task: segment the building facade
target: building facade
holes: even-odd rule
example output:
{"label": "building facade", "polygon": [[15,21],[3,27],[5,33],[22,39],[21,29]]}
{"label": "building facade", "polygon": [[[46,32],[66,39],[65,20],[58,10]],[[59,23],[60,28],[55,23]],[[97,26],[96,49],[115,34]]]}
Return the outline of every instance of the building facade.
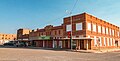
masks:
{"label": "building facade", "polygon": [[17,35],[15,34],[8,34],[0,33],[0,43],[1,45],[10,41],[15,41],[17,37]]}
{"label": "building facade", "polygon": [[29,34],[31,30],[29,29],[18,29],[17,32],[17,40],[20,41],[25,41],[25,42],[29,41]]}
{"label": "building facade", "polygon": [[42,29],[32,30],[34,31],[30,32],[30,37],[29,38],[32,42],[34,46],[39,47],[53,48],[62,48],[62,41],[63,33],[63,29],[62,25],[60,26],[55,26],[55,27],[51,25],[49,25],[47,26]]}
{"label": "building facade", "polygon": [[[31,41],[34,46],[38,47],[55,48],[67,48],[67,49],[71,48],[71,44],[72,46],[72,48],[81,49],[91,49],[108,48],[115,48],[120,47],[120,27],[117,26],[103,20],[91,15],[86,13],[81,13],[83,14],[74,15],[70,17],[67,17],[63,19],[63,24],[59,26],[48,25],[42,29],[33,30],[29,33],[29,37],[27,37],[29,41]],[[68,34],[72,29],[72,42],[71,42],[69,37]],[[71,23],[71,19],[72,21],[72,26]],[[19,36],[19,32],[18,35],[16,36]]]}
{"label": "building facade", "polygon": [[[64,30],[64,34],[65,38],[69,38],[67,36],[67,32],[70,31],[72,30],[70,29],[72,29],[73,41],[75,41],[76,45],[78,48],[79,49],[91,49],[106,48],[112,48],[119,47],[120,45],[120,28],[117,26],[103,20],[98,18],[86,13],[82,13],[84,14],[73,15],[75,16],[64,18],[64,24],[63,28]],[[72,28],[71,27],[71,19],[72,17]]]}

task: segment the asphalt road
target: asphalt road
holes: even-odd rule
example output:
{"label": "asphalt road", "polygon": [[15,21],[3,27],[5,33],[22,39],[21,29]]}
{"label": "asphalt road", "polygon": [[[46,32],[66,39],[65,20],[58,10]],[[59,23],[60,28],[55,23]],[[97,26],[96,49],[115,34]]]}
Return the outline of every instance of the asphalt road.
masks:
{"label": "asphalt road", "polygon": [[52,50],[37,49],[33,49],[19,48],[0,48],[0,61],[120,61],[120,52],[116,52],[102,53],[86,53],[76,52],[66,51],[62,51],[56,50],[58,51]]}

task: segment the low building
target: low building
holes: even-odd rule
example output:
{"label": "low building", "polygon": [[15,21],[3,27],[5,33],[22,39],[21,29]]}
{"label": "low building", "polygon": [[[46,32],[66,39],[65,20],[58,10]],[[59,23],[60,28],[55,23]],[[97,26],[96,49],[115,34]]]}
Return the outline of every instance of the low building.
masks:
{"label": "low building", "polygon": [[8,34],[0,33],[0,43],[1,45],[10,41],[15,41],[17,37],[16,34]]}
{"label": "low building", "polygon": [[29,34],[31,30],[29,29],[24,29],[26,28],[22,29],[18,29],[17,32],[17,39],[18,41],[29,42]]}
{"label": "low building", "polygon": [[46,28],[34,30],[31,32],[30,33],[30,37],[29,37],[31,41],[32,41],[34,46],[39,47],[53,48],[62,48],[62,41],[61,40],[63,36],[63,30],[62,26],[55,26],[55,27],[51,25],[47,25],[49,26],[44,27]]}

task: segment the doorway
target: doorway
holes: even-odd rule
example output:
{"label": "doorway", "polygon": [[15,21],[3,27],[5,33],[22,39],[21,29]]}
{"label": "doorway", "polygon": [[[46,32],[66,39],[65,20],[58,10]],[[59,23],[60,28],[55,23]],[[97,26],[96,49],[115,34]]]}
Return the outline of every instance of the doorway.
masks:
{"label": "doorway", "polygon": [[80,40],[80,49],[84,49],[84,40]]}
{"label": "doorway", "polygon": [[118,47],[118,41],[115,41],[115,46]]}

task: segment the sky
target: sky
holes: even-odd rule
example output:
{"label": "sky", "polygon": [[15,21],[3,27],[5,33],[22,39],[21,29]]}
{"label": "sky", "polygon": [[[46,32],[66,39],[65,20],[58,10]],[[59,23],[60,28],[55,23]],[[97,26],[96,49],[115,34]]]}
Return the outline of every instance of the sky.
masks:
{"label": "sky", "polygon": [[[120,0],[78,0],[78,1],[76,0],[0,0],[0,33],[16,33],[16,30],[20,28],[26,28],[31,29],[42,28],[46,26],[47,25],[52,25],[57,26],[62,24],[63,22],[63,18],[69,16],[69,15],[66,11],[66,10],[70,12],[73,7],[72,15],[79,14],[85,12],[89,13],[90,14],[106,21],[118,26],[120,26]],[[77,1],[76,6],[73,8],[74,5],[76,1]]]}

